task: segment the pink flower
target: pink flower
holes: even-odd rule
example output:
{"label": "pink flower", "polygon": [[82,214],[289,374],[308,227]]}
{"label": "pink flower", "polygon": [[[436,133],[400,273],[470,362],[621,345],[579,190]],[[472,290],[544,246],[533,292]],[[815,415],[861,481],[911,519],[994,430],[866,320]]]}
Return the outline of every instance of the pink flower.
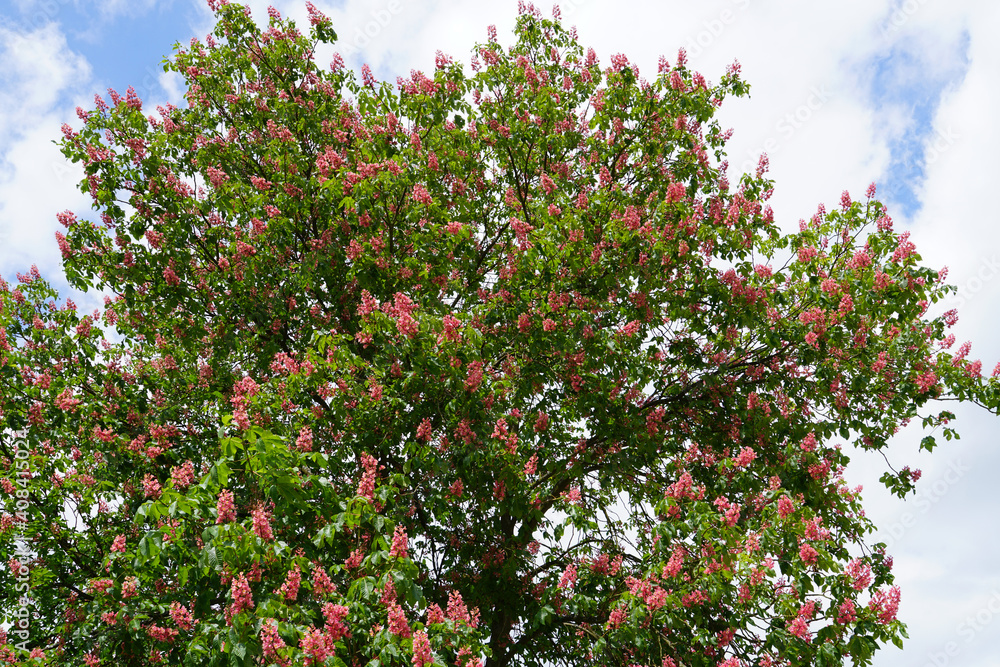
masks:
{"label": "pink flower", "polygon": [[223,171],[214,167],[209,166],[205,169],[213,188],[219,189],[225,182],[229,180],[229,175]]}
{"label": "pink flower", "polygon": [[544,411],[539,411],[536,421],[533,428],[535,432],[542,432],[547,430],[549,422],[549,416]]}
{"label": "pink flower", "polygon": [[619,334],[627,337],[631,337],[635,335],[640,330],[641,324],[638,320],[633,320],[622,327],[618,332]]}
{"label": "pink flower", "polygon": [[483,362],[475,361],[469,363],[467,366],[467,378],[465,382],[465,388],[471,392],[475,392],[480,385],[483,379]]}
{"label": "pink flower", "polygon": [[192,461],[188,460],[181,466],[172,468],[171,473],[171,477],[176,488],[183,490],[193,483],[194,479],[194,469]]}
{"label": "pink flower", "polygon": [[319,563],[314,563],[312,579],[312,587],[313,593],[319,596],[323,596],[333,594],[336,590],[335,586],[324,568]]}
{"label": "pink flower", "polygon": [[406,531],[401,525],[397,525],[395,528],[390,551],[390,558],[407,558],[408,538]]}
{"label": "pink flower", "polygon": [[56,405],[62,410],[68,412],[73,412],[82,401],[73,397],[73,392],[71,388],[67,388],[56,397]]}
{"label": "pink flower", "polygon": [[427,205],[431,205],[433,203],[433,199],[427,190],[423,185],[418,183],[413,187],[412,197],[414,201]]}
{"label": "pink flower", "polygon": [[525,466],[524,471],[525,476],[531,476],[537,473],[537,469],[538,459],[537,454],[533,454]]}
{"label": "pink flower", "polygon": [[854,559],[848,563],[845,569],[845,573],[852,579],[852,588],[858,591],[862,590],[870,585],[872,581],[872,575],[871,566],[859,559]]}
{"label": "pink flower", "polygon": [[860,269],[871,265],[872,261],[867,249],[867,248],[857,251],[847,265],[849,268]]}
{"label": "pink flower", "polygon": [[735,467],[740,468],[750,465],[756,459],[756,453],[750,446],[745,446],[734,460]]}
{"label": "pink flower", "polygon": [[458,624],[463,622],[471,625],[471,618],[467,607],[460,593],[455,590],[451,590],[448,595],[447,612],[447,618]]}
{"label": "pink flower", "polygon": [[432,425],[429,418],[424,418],[421,422],[417,429],[416,436],[417,440],[426,442],[431,438],[432,432]]}
{"label": "pink flower", "polygon": [[625,610],[620,607],[616,607],[609,616],[607,624],[610,629],[616,629],[626,621],[627,617]]}
{"label": "pink flower", "polygon": [[730,503],[725,497],[719,497],[713,502],[719,511],[723,513],[726,525],[732,527],[738,522],[741,510],[739,504],[735,503]]}
{"label": "pink flower", "polygon": [[361,549],[355,549],[350,555],[345,562],[345,566],[348,570],[358,568],[362,564],[363,560],[363,554]]}
{"label": "pink flower", "polygon": [[900,588],[897,586],[893,586],[889,589],[879,589],[873,596],[868,606],[876,612],[878,621],[883,624],[887,624],[894,620],[896,617],[900,600]]}
{"label": "pink flower", "polygon": [[235,614],[239,613],[244,610],[254,608],[254,603],[248,582],[244,574],[240,573],[238,576],[234,577],[231,585],[232,611]]}
{"label": "pink flower", "polygon": [[563,573],[557,586],[560,589],[574,588],[577,578],[577,569],[574,564],[570,564],[566,568]]}
{"label": "pink flower", "polygon": [[433,658],[430,643],[426,632],[421,630],[415,633],[413,640],[413,653],[412,664],[416,667],[422,667],[433,662]]}
{"label": "pink flower", "polygon": [[375,482],[377,471],[377,461],[370,455],[366,453],[362,453],[361,457],[362,461],[362,465],[365,471],[362,476],[357,491],[357,495],[372,500],[375,488]]}
{"label": "pink flower", "polygon": [[326,603],[321,610],[324,616],[326,632],[332,641],[336,641],[344,637],[350,637],[350,632],[344,621],[347,616],[349,611],[347,607],[342,605],[335,605],[331,603]]}
{"label": "pink flower", "polygon": [[304,667],[310,667],[315,664],[323,664],[332,653],[328,647],[326,638],[322,632],[315,628],[308,628],[300,641],[299,648],[305,655]]}
{"label": "pink flower", "polygon": [[812,546],[805,542],[800,548],[799,555],[803,562],[810,565],[814,565],[817,561],[818,553]]}
{"label": "pink flower", "polygon": [[444,317],[442,322],[444,329],[444,338],[449,341],[454,342],[460,341],[462,337],[461,332],[461,321],[453,316],[449,314]]}
{"label": "pink flower", "polygon": [[161,493],[161,486],[158,480],[150,474],[148,472],[144,477],[142,482],[143,484],[144,493],[145,497],[150,497],[155,499],[160,497]]}
{"label": "pink flower", "polygon": [[285,581],[276,593],[280,594],[288,601],[294,601],[297,597],[300,586],[301,578],[301,573],[298,564],[295,564],[292,570],[289,571]]}
{"label": "pink flower", "polygon": [[375,82],[375,79],[370,67],[366,62],[362,67],[362,75],[363,83],[365,86],[370,88],[374,86]]}
{"label": "pink flower", "polygon": [[788,624],[788,631],[793,635],[807,642],[811,641],[811,634],[808,629],[808,625],[805,619],[801,616],[798,616]]}
{"label": "pink flower", "polygon": [[272,619],[268,619],[261,627],[261,634],[262,646],[264,657],[267,662],[276,662],[280,667],[284,667],[289,664],[289,659],[279,655],[278,651],[286,647],[285,643],[280,636],[278,632],[276,622]]}
{"label": "pink flower", "polygon": [[788,516],[794,512],[794,502],[787,496],[782,496],[778,502],[778,512],[781,517],[784,518]]}
{"label": "pink flower", "polygon": [[910,235],[909,232],[905,232],[899,236],[897,247],[892,256],[892,262],[897,263],[901,261],[904,261],[910,257],[915,253],[915,245],[908,240]]}
{"label": "pink flower", "polygon": [[186,630],[190,630],[194,627],[194,622],[190,613],[189,610],[178,602],[175,601],[171,603],[170,611],[170,615],[175,624],[182,629]]}
{"label": "pink flower", "polygon": [[266,542],[273,541],[274,537],[270,523],[271,513],[262,506],[259,506],[252,511],[252,527],[255,534],[262,540]]}
{"label": "pink flower", "polygon": [[388,616],[389,628],[390,632],[395,635],[404,638],[409,638],[411,635],[411,630],[406,619],[405,614],[401,607],[394,603],[391,603],[389,609]]}
{"label": "pink flower", "polygon": [[127,599],[137,595],[138,583],[138,579],[133,576],[125,579],[122,585],[121,595],[123,599]]}
{"label": "pink flower", "polygon": [[234,521],[236,518],[233,493],[226,489],[224,489],[220,492],[217,504],[217,517],[216,524],[219,525]]}
{"label": "pink flower", "polygon": [[677,576],[680,572],[682,568],[684,560],[685,552],[684,548],[680,545],[676,545],[668,562],[664,567],[662,571],[663,578]]}
{"label": "pink flower", "polygon": [[313,443],[313,435],[311,429],[307,426],[303,426],[300,431],[296,441],[296,449],[301,452],[307,452],[312,451]]}
{"label": "pink flower", "polygon": [[430,604],[427,610],[427,625],[444,623],[446,619],[442,610],[437,604]]}
{"label": "pink flower", "polygon": [[165,281],[172,286],[176,286],[180,284],[180,280],[173,268],[169,266],[163,270],[162,274]]}
{"label": "pink flower", "polygon": [[116,536],[113,542],[110,550],[112,553],[117,552],[124,552],[126,548],[126,536],[121,534]]}
{"label": "pink flower", "polygon": [[856,620],[856,608],[854,602],[848,599],[841,604],[838,609],[838,614],[836,622],[839,624],[845,624]]}

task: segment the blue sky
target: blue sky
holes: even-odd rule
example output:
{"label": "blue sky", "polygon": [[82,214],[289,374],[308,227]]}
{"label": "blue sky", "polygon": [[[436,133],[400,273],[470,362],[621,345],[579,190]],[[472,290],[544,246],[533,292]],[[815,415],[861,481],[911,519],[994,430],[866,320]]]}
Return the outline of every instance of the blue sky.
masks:
{"label": "blue sky", "polygon": [[[961,31],[951,46],[950,56],[945,67],[935,67],[918,39],[900,40],[889,45],[885,52],[875,54],[863,65],[862,74],[868,77],[867,90],[871,106],[885,127],[891,158],[877,181],[884,195],[891,193],[901,212],[911,219],[919,210],[918,190],[924,179],[928,148],[926,144],[936,138],[934,121],[944,93],[960,86],[969,66],[968,50],[970,37],[967,29]],[[893,128],[893,121],[898,118],[904,119],[898,127]]]}
{"label": "blue sky", "polygon": [[[561,3],[566,22],[577,25],[583,44],[593,46],[604,61],[621,51],[651,76],[661,53],[673,60],[679,46],[688,47],[692,65],[714,80],[737,58],[752,86],[751,97],[725,106],[720,117],[736,131],[730,144],[731,170],[751,169],[766,146],[776,187],[772,203],[780,224],[791,230],[821,202],[833,208],[845,188],[859,199],[870,182],[875,181],[899,228],[908,230],[928,265],[947,266],[960,293],[943,306],[960,308],[956,337],[974,341],[972,358],[981,358],[988,373],[1000,358],[995,312],[1000,312],[1000,239],[994,196],[1000,137],[994,118],[1000,102],[999,6],[990,0],[930,1],[843,0],[837,3],[807,3],[790,0],[572,0]],[[203,0],[5,0],[0,3],[0,274],[9,281],[36,262],[46,277],[60,286],[55,214],[67,208],[86,216],[90,201],[75,189],[80,173],[64,161],[53,144],[64,121],[79,126],[73,108],[93,106],[93,95],[134,86],[149,109],[165,102],[181,103],[177,79],[163,75],[161,61],[176,44],[208,32],[212,21]],[[883,460],[858,455],[848,479],[865,484],[869,513],[891,545],[903,594],[900,616],[910,624],[911,638],[902,652],[890,647],[876,658],[876,667],[996,666],[1000,657],[992,639],[1000,635],[1000,592],[1000,505],[994,489],[1000,454],[996,444],[997,420],[974,408],[960,408],[957,426],[964,437],[929,455],[917,452],[920,429],[905,429],[889,451],[892,463],[923,468],[920,496],[901,502],[878,489]],[[431,69],[437,48],[467,62],[473,42],[485,40],[487,24],[497,24],[502,40],[515,18],[517,0],[346,0],[335,3],[314,0],[333,20],[344,45],[356,53],[348,64],[371,63],[378,77],[392,81],[414,69]],[[273,0],[279,10],[305,21],[304,1]],[[254,16],[265,16],[268,2],[253,1]]]}

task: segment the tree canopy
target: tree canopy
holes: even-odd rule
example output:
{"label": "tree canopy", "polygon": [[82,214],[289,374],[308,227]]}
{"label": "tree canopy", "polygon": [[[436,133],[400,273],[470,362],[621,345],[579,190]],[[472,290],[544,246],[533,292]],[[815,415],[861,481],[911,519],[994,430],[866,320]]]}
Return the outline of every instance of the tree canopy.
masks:
{"label": "tree canopy", "polygon": [[[943,274],[923,266],[907,233],[898,234],[872,187],[784,233],[772,217],[767,162],[730,184],[716,111],[725,98],[749,92],[735,64],[715,84],[688,68],[682,52],[648,81],[620,54],[605,69],[560,21],[523,6],[511,48],[500,47],[493,30],[466,67],[439,52],[434,71],[380,83],[365,66],[358,81],[337,55],[329,67],[316,64],[316,46],[337,39],[330,21],[311,6],[307,33],[273,11],[264,29],[244,7],[214,0],[215,33],[179,49],[166,66],[186,78],[188,105],[147,111],[132,90],[79,112],[83,129],[64,127],[63,152],[86,170],[81,188],[93,197],[94,219],[65,212],[58,238],[67,279],[76,290],[107,294],[104,310],[82,315],[34,270],[0,289],[0,400],[3,551],[1,661],[40,665],[518,666],[591,665],[663,667],[869,664],[877,646],[905,637],[889,557],[842,475],[854,447],[882,451],[900,426],[916,418],[950,436],[950,413],[931,410],[934,399],[968,400],[997,411],[998,386],[947,332],[958,316],[927,314],[950,289]],[[888,469],[882,480],[900,496],[911,490],[919,471]]]}

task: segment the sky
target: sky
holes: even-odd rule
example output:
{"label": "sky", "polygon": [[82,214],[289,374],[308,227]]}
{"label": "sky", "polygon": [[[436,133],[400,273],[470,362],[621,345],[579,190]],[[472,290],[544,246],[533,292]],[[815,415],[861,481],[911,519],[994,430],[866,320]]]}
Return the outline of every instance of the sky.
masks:
{"label": "sky", "polygon": [[[987,373],[1000,361],[1000,335],[995,326],[1000,306],[1000,227],[993,209],[999,156],[1000,62],[1000,4],[989,0],[844,0],[818,3],[787,0],[570,0],[560,3],[565,24],[577,26],[582,45],[594,47],[604,63],[622,52],[652,79],[660,54],[673,61],[680,46],[687,50],[690,66],[716,81],[736,59],[752,89],[749,98],[728,102],[719,113],[724,126],[735,129],[729,148],[731,177],[753,169],[761,152],[767,151],[776,188],[771,202],[781,227],[791,231],[821,203],[833,209],[846,189],[858,200],[873,181],[900,231],[908,231],[927,266],[949,269],[949,281],[960,289],[938,309],[958,308],[957,340],[974,342],[970,359],[980,358]],[[174,45],[208,33],[213,22],[204,0],[0,0],[0,274],[10,282],[34,265],[66,295],[55,238],[56,213],[67,209],[86,215],[91,201],[76,188],[82,173],[60,155],[56,144],[64,121],[78,128],[75,107],[93,108],[94,95],[134,86],[148,109],[168,101],[182,106],[180,81],[163,73],[162,62]],[[923,469],[917,495],[899,501],[877,482],[886,465],[881,456],[857,454],[846,474],[851,485],[863,484],[868,516],[882,529],[878,537],[889,544],[903,596],[898,616],[908,624],[911,637],[901,650],[888,646],[875,658],[875,667],[994,667],[1000,663],[1000,497],[995,490],[1000,451],[995,445],[1000,419],[976,407],[951,405],[962,440],[943,442],[933,454],[918,451],[920,424],[901,430],[887,453],[890,464]],[[313,0],[333,20],[350,67],[369,63],[378,78],[391,81],[413,69],[432,70],[437,49],[468,63],[473,44],[486,40],[487,25],[496,24],[502,43],[510,43],[517,0]],[[273,0],[274,7],[306,24],[305,0]],[[266,17],[267,2],[251,1],[255,17]],[[97,305],[93,298],[73,296],[82,307]]]}

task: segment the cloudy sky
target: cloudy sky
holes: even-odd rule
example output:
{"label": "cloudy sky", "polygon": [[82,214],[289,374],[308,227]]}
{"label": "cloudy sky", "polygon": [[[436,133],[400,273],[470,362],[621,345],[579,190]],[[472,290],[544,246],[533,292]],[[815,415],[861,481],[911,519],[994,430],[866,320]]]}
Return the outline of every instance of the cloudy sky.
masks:
{"label": "cloudy sky", "polygon": [[[740,61],[752,95],[722,108],[722,121],[735,129],[729,152],[733,171],[750,170],[766,149],[777,188],[772,203],[782,225],[791,230],[821,202],[834,207],[845,188],[858,198],[874,180],[899,229],[909,230],[927,265],[948,268],[959,293],[945,307],[959,307],[958,341],[973,340],[972,358],[981,358],[987,373],[1000,359],[1000,333],[994,328],[1000,303],[1000,223],[991,203],[998,190],[1000,138],[995,117],[1000,106],[1000,40],[1000,4],[989,0],[843,0],[823,3],[786,0],[572,0],[561,3],[565,22],[577,26],[584,46],[593,46],[606,64],[614,53],[624,53],[652,78],[660,54],[673,61],[679,47],[686,47],[691,65],[715,81],[733,60]],[[133,85],[148,107],[168,101],[181,105],[179,82],[164,75],[160,63],[175,43],[208,33],[212,21],[203,0],[0,0],[0,274],[9,281],[35,263],[54,284],[63,287],[55,238],[57,212],[69,209],[85,214],[90,202],[75,189],[80,176],[53,144],[64,121],[79,127],[74,108],[92,108],[94,94]],[[1000,456],[995,437],[1000,421],[974,407],[956,409],[962,440],[943,444],[933,455],[918,452],[919,426],[902,431],[888,455],[894,467],[909,464],[924,471],[917,496],[901,501],[886,494],[877,481],[885,461],[859,456],[848,480],[865,485],[870,517],[883,528],[904,594],[899,616],[909,624],[911,638],[903,651],[888,646],[875,661],[876,667],[993,667],[1000,663],[1000,502],[994,488]],[[437,49],[467,61],[473,42],[485,40],[487,25],[496,24],[506,44],[516,15],[516,0],[381,0],[313,1],[333,19],[351,66],[369,63],[379,78],[391,81],[415,68],[430,70]],[[274,0],[276,8],[305,22],[304,0]],[[255,17],[265,16],[267,1],[252,0]]]}

